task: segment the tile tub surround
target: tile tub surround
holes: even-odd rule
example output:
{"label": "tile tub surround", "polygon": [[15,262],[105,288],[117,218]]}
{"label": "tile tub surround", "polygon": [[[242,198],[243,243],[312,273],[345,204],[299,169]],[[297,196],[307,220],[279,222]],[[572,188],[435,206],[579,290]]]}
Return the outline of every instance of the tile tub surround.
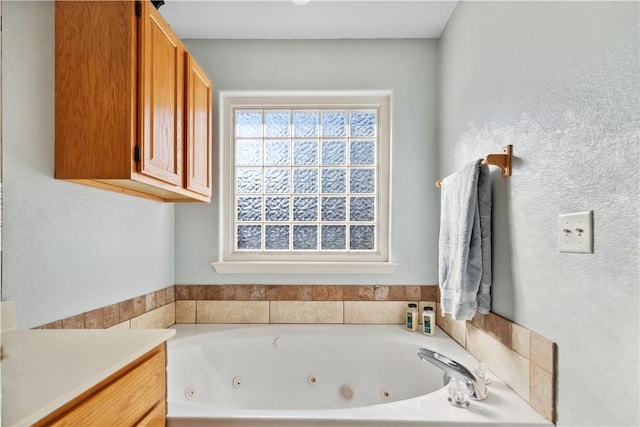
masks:
{"label": "tile tub surround", "polygon": [[268,323],[272,321],[279,323],[348,323],[404,324],[403,312],[408,302],[435,302],[439,293],[437,285],[353,285],[349,286],[335,285],[175,285],[124,301],[48,323],[33,329],[81,329],[122,328],[165,328],[177,323]]}
{"label": "tile tub surround", "polygon": [[174,285],[166,288],[117,303],[42,325],[33,329],[96,329],[119,328],[166,328],[175,324],[175,290]]}
{"label": "tile tub surround", "polygon": [[403,324],[405,310],[408,302],[417,302],[434,306],[437,299],[438,289],[436,285],[413,286],[397,285],[355,285],[351,286],[323,285],[176,285],[176,323],[319,323],[340,324],[344,323],[357,324]]}
{"label": "tile tub surround", "polygon": [[557,364],[557,347],[554,343],[530,330],[492,313],[485,315],[478,314],[470,321],[455,321],[449,315],[441,317],[438,285],[355,285],[351,286],[321,285],[175,285],[151,293],[43,325],[37,329],[98,328],[166,328],[174,324],[197,323],[310,323],[357,324],[405,324],[404,314],[408,302],[417,302],[421,310],[426,304],[437,308],[437,325],[481,361],[549,421],[555,422],[555,411]]}
{"label": "tile tub surround", "polygon": [[437,304],[437,323],[442,329],[482,362],[503,381],[523,398],[538,412],[551,422],[555,422],[556,406],[557,349],[556,344],[538,334],[493,313],[485,315],[477,313],[471,321],[461,321],[453,320],[450,315],[441,316],[440,304]]}

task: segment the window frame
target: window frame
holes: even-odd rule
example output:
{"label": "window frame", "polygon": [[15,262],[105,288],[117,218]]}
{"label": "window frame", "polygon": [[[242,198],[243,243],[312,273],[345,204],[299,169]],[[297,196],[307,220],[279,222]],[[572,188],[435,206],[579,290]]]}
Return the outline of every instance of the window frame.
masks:
{"label": "window frame", "polygon": [[[211,264],[217,273],[393,273],[395,266],[391,259],[391,128],[392,91],[332,92],[253,92],[221,91],[219,97],[219,210],[219,259]],[[377,235],[376,250],[356,252],[338,251],[308,251],[296,253],[277,251],[264,251],[260,253],[235,250],[235,211],[234,110],[239,109],[255,109],[296,108],[323,109],[333,108],[338,109],[353,108],[378,110],[378,136],[376,148],[376,219]]]}

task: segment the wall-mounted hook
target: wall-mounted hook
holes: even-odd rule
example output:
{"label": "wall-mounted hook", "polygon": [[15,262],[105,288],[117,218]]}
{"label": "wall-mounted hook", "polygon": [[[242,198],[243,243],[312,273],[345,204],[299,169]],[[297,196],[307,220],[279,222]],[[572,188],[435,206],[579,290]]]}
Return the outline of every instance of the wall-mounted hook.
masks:
{"label": "wall-mounted hook", "polygon": [[503,154],[491,154],[487,155],[486,159],[482,163],[482,164],[498,166],[502,169],[502,176],[504,177],[511,176],[512,152],[513,145],[509,144],[503,148]]}

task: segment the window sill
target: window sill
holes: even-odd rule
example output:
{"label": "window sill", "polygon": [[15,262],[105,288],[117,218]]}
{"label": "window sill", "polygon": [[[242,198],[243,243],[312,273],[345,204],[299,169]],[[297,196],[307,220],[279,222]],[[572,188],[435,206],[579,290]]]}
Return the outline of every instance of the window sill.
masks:
{"label": "window sill", "polygon": [[308,274],[319,274],[323,273],[342,274],[390,274],[394,272],[397,264],[389,262],[244,262],[236,262],[212,262],[211,264],[217,273],[262,273],[297,274],[295,273]]}

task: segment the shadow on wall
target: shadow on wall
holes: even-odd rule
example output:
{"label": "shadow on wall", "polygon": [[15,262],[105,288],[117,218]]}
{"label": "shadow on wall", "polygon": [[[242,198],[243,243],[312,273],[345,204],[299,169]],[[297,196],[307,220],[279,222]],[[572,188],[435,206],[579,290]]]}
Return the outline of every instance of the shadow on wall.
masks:
{"label": "shadow on wall", "polygon": [[[514,281],[512,266],[512,250],[511,227],[510,208],[511,200],[510,196],[511,192],[510,178],[502,178],[499,171],[492,170],[492,254],[492,307],[502,307],[498,314],[512,320],[515,316],[515,298],[513,285]],[[512,160],[517,168],[520,162],[515,155]]]}

